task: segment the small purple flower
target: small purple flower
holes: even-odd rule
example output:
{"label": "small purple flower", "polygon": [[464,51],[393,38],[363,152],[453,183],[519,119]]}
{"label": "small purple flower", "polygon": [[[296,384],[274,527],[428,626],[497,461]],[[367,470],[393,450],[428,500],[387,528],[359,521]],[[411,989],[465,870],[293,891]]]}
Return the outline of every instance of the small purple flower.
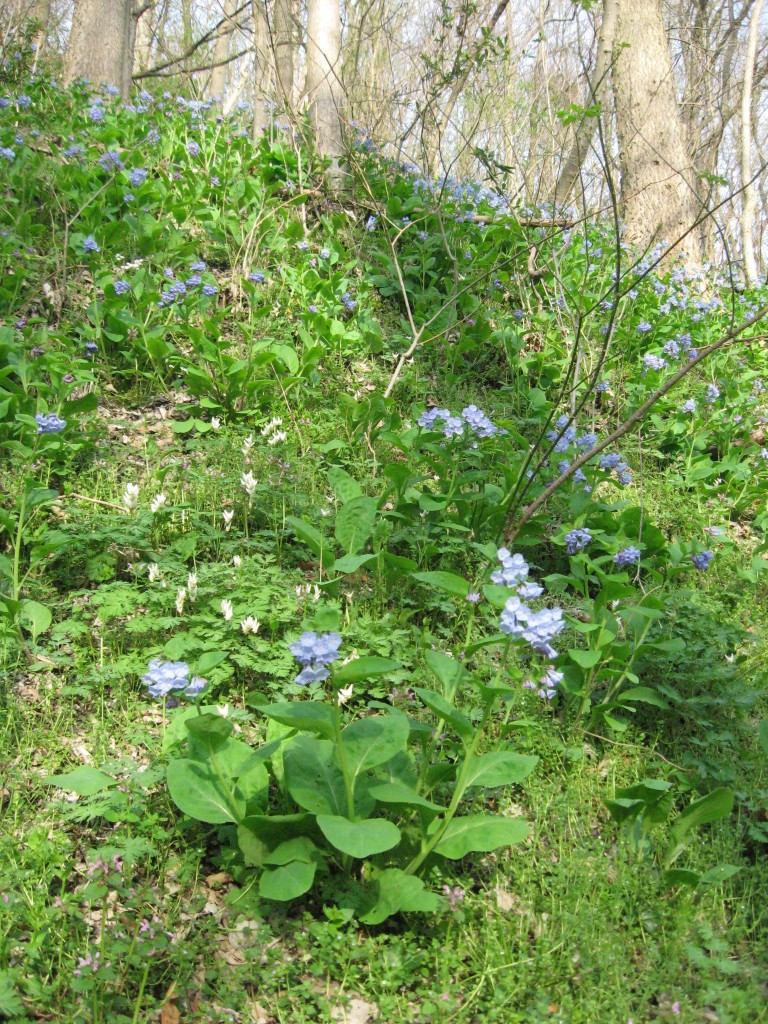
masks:
{"label": "small purple flower", "polygon": [[62,432],[66,426],[66,420],[60,418],[54,414],[37,414],[35,418],[37,425],[37,434],[54,434]]}
{"label": "small purple flower", "polygon": [[218,292],[218,288],[215,286],[207,283],[202,286],[202,294],[206,296],[211,297],[215,296]]}
{"label": "small purple flower", "polygon": [[308,243],[305,239],[297,243],[297,249],[300,251],[306,251],[308,248]]}
{"label": "small purple flower", "polygon": [[637,329],[638,333],[647,333],[653,330],[652,324],[646,321],[642,321],[637,325]]}
{"label": "small purple flower", "polygon": [[201,149],[199,144],[196,141],[192,140],[186,143],[186,150],[189,155],[193,157],[199,156]]}
{"label": "small purple flower", "polygon": [[15,159],[15,152],[12,148],[8,147],[2,147],[0,150],[0,156],[1,156],[10,163]]}
{"label": "small purple flower", "polygon": [[636,564],[641,557],[641,550],[631,545],[615,554],[612,561],[620,568],[626,568]]}
{"label": "small purple flower", "polygon": [[130,283],[127,281],[122,279],[114,282],[113,287],[116,295],[121,296],[129,292],[130,290]]}
{"label": "small purple flower", "polygon": [[705,550],[705,551],[692,554],[691,557],[691,561],[695,568],[700,571],[705,571],[709,568],[710,564],[714,558],[714,552],[711,550]]}
{"label": "small purple flower", "polygon": [[710,384],[707,389],[705,400],[708,404],[714,404],[721,395],[720,389],[714,384]]}
{"label": "small purple flower", "polygon": [[656,371],[659,371],[667,367],[667,361],[661,357],[651,353],[647,353],[643,358],[644,366],[648,369]]}
{"label": "small purple flower", "polygon": [[320,251],[319,255],[321,259],[329,259],[331,255],[331,251],[327,247],[323,247]]}
{"label": "small purple flower", "polygon": [[259,284],[264,283],[265,279],[265,274],[261,271],[257,271],[249,274],[247,279],[252,283]]}
{"label": "small purple flower", "polygon": [[684,413],[695,413],[697,408],[696,402],[693,398],[689,399],[682,405],[681,410]]}
{"label": "small purple flower", "polygon": [[465,600],[470,603],[477,604],[481,599],[481,595],[476,592],[469,592],[466,596]]}
{"label": "small purple flower", "polygon": [[595,388],[595,393],[602,393],[607,392],[610,388],[610,382],[606,379],[598,382]]}
{"label": "small purple flower", "polygon": [[310,304],[308,307],[308,312],[311,314],[315,314],[318,312],[318,308],[315,304]]}
{"label": "small purple flower", "polygon": [[566,550],[569,555],[573,555],[585,549],[592,540],[591,531],[587,528],[578,528],[569,532],[565,537],[566,545]]}
{"label": "small purple flower", "polygon": [[202,277],[198,274],[192,274],[185,282],[186,286],[191,287],[196,287],[201,285],[202,281]]}
{"label": "small purple flower", "polygon": [[86,352],[90,355],[95,355],[98,351],[98,344],[92,341],[87,341],[84,347]]}
{"label": "small purple flower", "polygon": [[100,249],[98,244],[93,236],[89,235],[83,240],[82,244],[83,252],[86,253],[92,253],[90,252],[98,253]]}
{"label": "small purple flower", "polygon": [[140,187],[146,179],[148,175],[147,169],[137,168],[130,172],[129,177],[130,185],[135,188]]}
{"label": "small purple flower", "polygon": [[109,172],[123,169],[124,164],[117,151],[108,151],[102,155],[98,162],[102,169]]}

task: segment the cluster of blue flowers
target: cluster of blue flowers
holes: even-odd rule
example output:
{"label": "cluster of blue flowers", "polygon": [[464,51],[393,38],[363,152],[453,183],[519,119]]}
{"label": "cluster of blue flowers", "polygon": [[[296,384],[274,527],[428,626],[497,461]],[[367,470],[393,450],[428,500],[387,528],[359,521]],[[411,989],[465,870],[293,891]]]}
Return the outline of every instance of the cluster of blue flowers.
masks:
{"label": "cluster of blue flowers", "polygon": [[82,243],[83,253],[96,253],[100,252],[100,247],[93,236],[89,234],[83,241]]}
{"label": "cluster of blue flowers", "polygon": [[103,154],[98,162],[104,171],[110,172],[124,169],[124,164],[118,152],[110,150]]}
{"label": "cluster of blue flowers", "polygon": [[629,545],[628,547],[620,551],[614,555],[613,562],[620,568],[627,568],[636,564],[641,557],[641,551],[636,547]]}
{"label": "cluster of blue flowers", "polygon": [[[165,270],[165,277],[172,282],[161,292],[158,308],[163,308],[177,303],[181,303],[190,290],[201,286],[201,293],[209,298],[218,294],[218,287],[210,283],[204,283],[200,274],[207,269],[205,262],[201,260],[196,260],[189,267],[194,272],[183,281],[175,278],[175,272],[169,268]],[[114,288],[117,292],[117,284]]]}
{"label": "cluster of blue flowers", "polygon": [[591,531],[587,528],[576,528],[568,533],[565,538],[566,544],[566,551],[569,555],[573,555],[585,549],[591,543],[592,539]]}
{"label": "cluster of blue flowers", "polygon": [[436,425],[438,421],[443,421],[442,432],[448,438],[463,436],[465,426],[478,438],[483,439],[507,433],[507,431],[495,425],[485,413],[475,405],[471,405],[464,408],[459,415],[454,415],[447,409],[435,408],[422,413],[417,420],[418,425],[425,429],[437,429]]}
{"label": "cluster of blue flowers", "polygon": [[54,434],[59,433],[65,429],[66,425],[66,420],[60,418],[54,414],[37,414],[35,418],[37,425],[37,434]]}
{"label": "cluster of blue flowers", "polygon": [[516,594],[508,599],[500,619],[499,629],[508,635],[526,640],[535,652],[549,658],[557,657],[557,653],[551,646],[551,640],[565,627],[561,608],[545,608],[535,611],[523,602],[542,596],[544,590],[539,584],[528,580],[530,568],[521,554],[513,554],[506,548],[500,548],[497,554],[503,568],[494,572],[491,577],[494,583],[516,589]]}
{"label": "cluster of blue flowers", "polygon": [[714,552],[711,550],[706,550],[702,552],[691,554],[691,561],[695,568],[700,571],[705,571],[709,568],[710,564],[714,558]]}
{"label": "cluster of blue flowers", "polygon": [[345,307],[348,312],[353,312],[357,305],[357,301],[353,299],[348,291],[341,295],[340,300]]}
{"label": "cluster of blue flowers", "polygon": [[183,697],[194,698],[198,697],[207,684],[207,680],[197,675],[189,679],[189,666],[184,662],[162,662],[156,659],[150,661],[148,667],[149,671],[142,677],[142,681],[148,688],[148,695],[154,697],[165,697],[172,691],[178,691]]}
{"label": "cluster of blue flowers", "polygon": [[630,469],[617,453],[609,453],[600,455],[600,465],[601,469],[617,473],[618,481],[625,486],[632,483],[633,477]]}
{"label": "cluster of blue flowers", "polygon": [[339,658],[339,648],[342,642],[342,637],[335,633],[317,634],[311,631],[304,632],[299,640],[290,645],[290,650],[298,662],[303,666],[302,670],[293,681],[299,685],[305,685],[326,680],[330,674],[327,667]]}

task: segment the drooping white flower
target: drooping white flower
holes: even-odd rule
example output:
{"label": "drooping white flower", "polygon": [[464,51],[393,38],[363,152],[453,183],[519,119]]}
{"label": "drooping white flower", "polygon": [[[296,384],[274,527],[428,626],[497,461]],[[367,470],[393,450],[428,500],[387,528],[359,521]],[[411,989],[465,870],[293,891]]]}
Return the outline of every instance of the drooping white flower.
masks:
{"label": "drooping white flower", "polygon": [[284,431],[276,431],[268,440],[268,445],[274,445],[281,442],[286,440],[288,434]]}
{"label": "drooping white flower", "polygon": [[240,568],[242,560],[241,561],[241,556],[237,555],[233,555],[233,564],[235,568]]}
{"label": "drooping white flower", "polygon": [[266,437],[273,431],[277,428],[282,425],[282,419],[277,417],[272,419],[262,428],[261,433],[262,437]]}
{"label": "drooping white flower", "polygon": [[221,419],[218,417],[211,417],[211,428],[214,430],[219,430],[221,426]]}
{"label": "drooping white flower", "polygon": [[233,617],[233,609],[232,602],[227,599],[223,599],[220,605],[221,611],[226,621],[230,621]]}
{"label": "drooping white flower", "polygon": [[257,482],[251,471],[241,474],[241,484],[247,493],[250,501],[252,500],[257,488]]}
{"label": "drooping white flower", "polygon": [[123,506],[127,512],[134,512],[138,505],[139,491],[139,487],[137,484],[127,483],[122,496],[122,502]]}
{"label": "drooping white flower", "polygon": [[234,510],[228,510],[224,509],[222,514],[224,521],[224,527],[226,532],[230,531],[234,514]]}
{"label": "drooping white flower", "polygon": [[348,687],[340,689],[337,694],[337,705],[342,706],[345,704],[351,699],[353,691],[353,686],[351,683]]}
{"label": "drooping white flower", "polygon": [[185,588],[179,588],[176,595],[175,603],[177,614],[182,615],[183,613],[185,600],[187,595],[187,592]]}
{"label": "drooping white flower", "polygon": [[150,512],[155,513],[167,503],[167,497],[162,493],[158,493],[153,499],[150,505]]}
{"label": "drooping white flower", "polygon": [[154,582],[161,576],[160,569],[158,563],[151,563],[148,567],[148,576],[149,582]]}
{"label": "drooping white flower", "polygon": [[243,443],[242,450],[244,456],[248,457],[250,453],[254,446],[254,440],[253,435],[249,435]]}
{"label": "drooping white flower", "polygon": [[248,616],[240,622],[241,629],[244,634],[248,634],[250,633],[255,634],[259,631],[260,623],[256,617],[252,616]]}
{"label": "drooping white flower", "polygon": [[188,575],[187,588],[187,596],[192,603],[196,600],[197,596],[198,581],[196,572],[192,572]]}

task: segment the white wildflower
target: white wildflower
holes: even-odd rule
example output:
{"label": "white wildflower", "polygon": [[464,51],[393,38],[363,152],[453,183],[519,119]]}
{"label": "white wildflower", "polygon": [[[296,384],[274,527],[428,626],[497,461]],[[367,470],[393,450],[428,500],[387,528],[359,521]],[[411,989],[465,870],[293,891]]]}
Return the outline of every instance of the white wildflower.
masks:
{"label": "white wildflower", "polygon": [[281,442],[286,440],[288,434],[284,431],[276,431],[268,440],[268,445],[274,445]]}
{"label": "white wildflower", "polygon": [[149,582],[154,582],[161,576],[160,569],[158,563],[151,563],[148,567],[148,576]]}
{"label": "white wildflower", "polygon": [[185,588],[179,588],[176,595],[175,603],[177,614],[182,615],[183,613],[185,600],[187,595],[187,592]]}
{"label": "white wildflower", "polygon": [[222,513],[224,521],[224,527],[226,532],[229,532],[232,522],[234,515],[234,511],[225,509]]}
{"label": "white wildflower", "polygon": [[253,435],[249,435],[243,443],[242,450],[244,456],[248,457],[250,453],[254,446],[254,440]]}
{"label": "white wildflower", "polygon": [[221,426],[221,419],[218,417],[211,417],[211,428],[214,430],[219,430]]}
{"label": "white wildflower", "polygon": [[247,616],[240,624],[242,632],[245,634],[251,633],[256,634],[259,630],[260,624],[257,618],[253,616]]}
{"label": "white wildflower", "polygon": [[138,505],[139,493],[139,487],[137,484],[127,483],[122,498],[122,502],[123,506],[127,512],[134,512]]}
{"label": "white wildflower", "polygon": [[241,561],[241,556],[237,555],[233,555],[233,564],[235,568],[240,568],[242,560]]}
{"label": "white wildflower", "polygon": [[233,609],[232,602],[227,599],[223,599],[220,605],[221,611],[226,621],[230,621],[233,617]]}
{"label": "white wildflower", "polygon": [[353,691],[353,686],[351,683],[348,687],[340,689],[337,694],[337,705],[342,706],[345,704],[351,699]]}
{"label": "white wildflower", "polygon": [[342,667],[360,658],[360,656],[357,650],[353,650],[349,656],[344,659],[341,663]]}
{"label": "white wildflower", "polygon": [[267,437],[270,433],[280,426],[282,425],[282,419],[277,417],[272,419],[262,428],[261,433],[262,437]]}
{"label": "white wildflower", "polygon": [[193,572],[188,575],[187,588],[186,587],[188,597],[191,602],[195,601],[197,597],[198,583],[197,572]]}
{"label": "white wildflower", "polygon": [[241,474],[241,484],[247,493],[250,501],[252,500],[257,488],[257,482],[251,471]]}
{"label": "white wildflower", "polygon": [[155,513],[167,503],[167,497],[162,493],[158,493],[153,499],[150,505],[150,512]]}

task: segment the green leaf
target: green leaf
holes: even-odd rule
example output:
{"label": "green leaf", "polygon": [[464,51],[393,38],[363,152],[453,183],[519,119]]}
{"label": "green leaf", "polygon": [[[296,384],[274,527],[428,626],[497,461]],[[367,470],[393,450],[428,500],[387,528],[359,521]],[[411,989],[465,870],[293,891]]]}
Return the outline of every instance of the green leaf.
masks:
{"label": "green leaf", "polygon": [[374,656],[367,656],[356,659],[341,667],[333,673],[334,683],[341,685],[396,671],[401,667],[400,663],[386,658]]}
{"label": "green leaf", "polygon": [[333,739],[336,734],[336,720],[334,710],[326,704],[312,701],[300,702],[295,702],[256,706],[257,710],[266,716],[293,728],[318,734],[326,738]]}
{"label": "green leaf", "polygon": [[296,517],[285,516],[285,524],[291,527],[299,539],[303,541],[321,560],[324,567],[328,570],[334,561],[334,556],[330,546],[330,541],[324,540],[321,534],[315,527]]}
{"label": "green leaf", "polygon": [[335,745],[329,741],[307,736],[298,736],[285,744],[283,755],[286,787],[293,800],[302,808],[316,814],[333,814],[346,811],[347,805],[343,777],[336,758]]}
{"label": "green leaf", "polygon": [[168,764],[167,779],[169,791],[173,800],[182,811],[195,819],[212,824],[222,824],[226,822],[237,822],[244,816],[245,808],[243,802],[238,800],[233,794],[226,791],[217,777],[206,766],[188,759],[175,759]]}
{"label": "green leaf", "polygon": [[530,829],[526,821],[479,815],[452,818],[434,852],[450,859],[460,859],[472,852],[490,852],[500,847],[512,845],[521,842],[528,836]]}
{"label": "green leaf", "polygon": [[499,751],[484,754],[473,758],[467,770],[466,789],[477,786],[487,788],[494,788],[518,783],[527,777],[533,770],[539,759],[537,756],[517,754],[513,752]]}
{"label": "green leaf", "polygon": [[427,667],[441,684],[445,695],[452,695],[468,674],[462,665],[460,661],[440,651],[427,649],[424,656]]}
{"label": "green leaf", "polygon": [[759,742],[765,754],[768,755],[768,719],[764,719],[760,724],[759,729]]}
{"label": "green leaf", "polygon": [[51,626],[52,620],[52,613],[46,606],[38,602],[31,600],[24,600],[21,607],[20,618],[21,623],[26,626],[32,634],[35,640],[40,634],[45,632]]}
{"label": "green leaf", "polygon": [[363,923],[369,925],[377,925],[398,912],[436,912],[443,907],[445,900],[435,893],[427,891],[422,880],[412,875],[406,875],[401,869],[389,868],[374,873],[372,880],[378,891],[375,903],[359,918]]}
{"label": "green leaf", "polygon": [[375,498],[361,496],[353,499],[342,506],[336,516],[335,531],[336,538],[347,554],[354,554],[360,551],[368,540],[370,536],[378,514],[378,504]]}
{"label": "green leaf", "polygon": [[85,766],[80,766],[68,774],[48,777],[42,780],[44,785],[51,785],[74,792],[82,796],[91,796],[105,789],[118,785],[119,781],[93,767]]}
{"label": "green leaf", "polygon": [[196,739],[202,742],[212,750],[222,745],[233,732],[233,723],[218,713],[213,712],[190,716],[185,719],[185,725],[188,732]]}
{"label": "green leaf", "polygon": [[378,558],[378,554],[368,553],[360,555],[346,555],[337,559],[333,564],[332,568],[334,572],[340,572],[346,574],[350,574],[356,572],[364,565]]}
{"label": "green leaf", "polygon": [[662,872],[662,880],[665,885],[672,886],[686,886],[694,888],[698,885],[702,878],[701,874],[695,871],[686,869],[672,869]]}
{"label": "green leaf", "polygon": [[721,865],[717,865],[703,873],[700,880],[702,884],[716,884],[727,880],[742,870],[740,867],[728,864]]}
{"label": "green leaf", "polygon": [[569,656],[576,664],[585,669],[590,669],[597,665],[601,660],[603,653],[601,649],[584,651],[571,649],[567,652]]}
{"label": "green leaf", "polygon": [[622,703],[629,701],[638,701],[652,705],[662,709],[667,709],[669,705],[662,697],[649,687],[638,686],[629,689],[619,694],[617,700]]}
{"label": "green leaf", "polygon": [[306,893],[311,887],[313,883],[317,867],[315,862],[293,861],[279,867],[263,870],[259,882],[259,893],[263,898],[278,901],[286,901],[294,899]]}
{"label": "green leaf", "polygon": [[335,848],[348,855],[360,860],[388,850],[398,845],[401,838],[400,830],[391,822],[384,819],[370,819],[354,822],[345,817],[337,815],[318,814],[317,823],[326,838]]}
{"label": "green leaf", "polygon": [[458,711],[441,695],[433,691],[422,688],[415,688],[415,692],[422,702],[440,718],[450,724],[463,741],[468,742],[472,740],[475,731],[474,727],[468,718]]}
{"label": "green leaf", "polygon": [[337,498],[343,505],[356,498],[362,496],[362,489],[359,483],[355,480],[343,469],[337,466],[333,466],[329,470],[327,475],[329,484]]}
{"label": "green leaf", "polygon": [[446,808],[436,804],[421,796],[409,786],[401,782],[392,782],[382,783],[369,787],[368,793],[378,801],[388,804],[419,807],[435,813],[443,812]]}
{"label": "green leaf", "polygon": [[470,584],[463,578],[453,573],[442,571],[413,573],[413,579],[457,597],[465,598],[470,590]]}
{"label": "green leaf", "polygon": [[730,814],[734,801],[733,791],[726,788],[719,788],[693,802],[674,819],[670,828],[670,842],[664,857],[664,863],[667,867],[672,864],[688,843],[688,836],[691,830],[701,825],[721,820]]}
{"label": "green leaf", "polygon": [[409,721],[405,715],[393,714],[359,719],[345,728],[341,735],[347,773],[353,785],[360,774],[388,762],[398,753],[407,747],[410,731]]}
{"label": "green leaf", "polygon": [[209,651],[203,653],[196,662],[196,672],[202,675],[218,665],[228,657],[228,653],[224,651]]}
{"label": "green leaf", "polygon": [[296,861],[307,863],[311,863],[317,859],[318,851],[314,843],[308,837],[301,836],[280,843],[273,851],[264,858],[264,864],[270,866],[280,866]]}

